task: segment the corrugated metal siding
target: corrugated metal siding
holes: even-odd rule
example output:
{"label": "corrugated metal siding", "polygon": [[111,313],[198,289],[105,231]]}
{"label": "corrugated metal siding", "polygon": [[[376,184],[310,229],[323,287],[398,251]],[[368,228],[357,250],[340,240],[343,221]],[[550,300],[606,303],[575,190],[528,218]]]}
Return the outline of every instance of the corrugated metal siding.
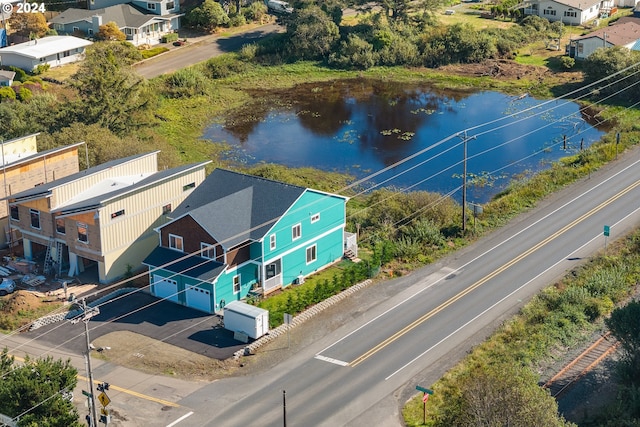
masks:
{"label": "corrugated metal siding", "polygon": [[[190,192],[182,190],[184,185],[194,182],[198,185],[205,179],[205,172],[204,167],[198,170],[190,171],[172,180],[159,185],[132,193],[118,200],[113,201],[99,211],[100,234],[102,241],[101,252],[104,258],[105,281],[110,281],[123,276],[129,264],[135,270],[140,269],[142,260],[158,245],[158,235],[153,229],[167,222],[166,216],[162,214],[163,206],[171,203],[173,207],[182,202]],[[124,214],[111,219],[111,214],[124,209]]]}

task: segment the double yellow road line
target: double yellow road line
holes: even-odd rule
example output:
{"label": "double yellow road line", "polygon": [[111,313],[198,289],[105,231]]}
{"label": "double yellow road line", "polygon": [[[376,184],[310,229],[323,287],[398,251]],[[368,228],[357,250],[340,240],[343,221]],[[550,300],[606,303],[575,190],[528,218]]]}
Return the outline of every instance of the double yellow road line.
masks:
{"label": "double yellow road line", "polygon": [[454,303],[517,263],[525,258],[589,217],[593,215],[618,199],[622,197],[640,185],[640,181],[637,181],[620,192],[600,204],[535,245],[491,273],[425,314],[364,353],[353,360],[347,365],[354,367],[361,363],[398,339]]}

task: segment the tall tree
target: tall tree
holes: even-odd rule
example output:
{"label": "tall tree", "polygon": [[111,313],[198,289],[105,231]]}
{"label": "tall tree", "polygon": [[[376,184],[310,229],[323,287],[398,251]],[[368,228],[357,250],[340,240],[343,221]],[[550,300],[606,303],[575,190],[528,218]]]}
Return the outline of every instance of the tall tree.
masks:
{"label": "tall tree", "polygon": [[45,16],[41,13],[13,13],[11,17],[8,21],[10,26],[16,33],[25,37],[36,38],[43,37],[49,30],[49,28]]}
{"label": "tall tree", "polygon": [[333,21],[330,16],[317,6],[311,6],[295,11],[287,21],[287,34],[289,37],[289,49],[293,56],[304,59],[316,59],[327,56],[339,38],[339,28]]}
{"label": "tall tree", "polygon": [[213,0],[205,0],[200,6],[189,11],[185,17],[188,24],[193,27],[202,29],[206,31],[211,31],[220,26],[228,24],[229,18],[226,12],[218,2]]}
{"label": "tall tree", "polygon": [[131,65],[141,55],[131,44],[124,42],[99,42],[93,44],[87,51],[86,56],[78,71],[71,79],[70,84],[77,90],[80,99],[76,105],[77,120],[89,124],[97,123],[117,134],[122,134],[135,128],[148,120],[149,109],[152,97],[146,80],[134,72]]}
{"label": "tall tree", "polygon": [[0,356],[0,373],[3,379],[0,383],[0,413],[13,417],[20,417],[20,426],[80,427],[78,412],[68,397],[77,384],[77,370],[71,365],[70,360],[65,361],[55,360],[50,357],[34,360],[27,357],[23,363],[18,365],[5,347]]}
{"label": "tall tree", "polygon": [[122,41],[126,40],[126,36],[119,28],[115,22],[111,21],[99,27],[99,30],[96,36],[97,39],[107,41]]}

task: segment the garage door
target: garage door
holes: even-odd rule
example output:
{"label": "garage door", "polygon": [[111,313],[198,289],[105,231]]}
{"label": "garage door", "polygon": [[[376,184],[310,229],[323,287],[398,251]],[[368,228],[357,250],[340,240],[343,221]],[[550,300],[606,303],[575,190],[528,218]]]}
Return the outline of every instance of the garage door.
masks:
{"label": "garage door", "polygon": [[176,280],[167,279],[161,276],[154,275],[153,294],[158,297],[167,299],[171,301],[177,302],[179,301],[177,291],[178,293],[178,288]]}
{"label": "garage door", "polygon": [[187,306],[199,310],[211,313],[211,292],[207,290],[201,288],[195,287],[188,287],[186,290],[186,298]]}

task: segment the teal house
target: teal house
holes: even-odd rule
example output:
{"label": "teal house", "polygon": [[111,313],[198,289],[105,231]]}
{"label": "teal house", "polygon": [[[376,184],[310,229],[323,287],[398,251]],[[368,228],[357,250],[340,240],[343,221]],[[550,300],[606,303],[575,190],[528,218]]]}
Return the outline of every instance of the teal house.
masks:
{"label": "teal house", "polygon": [[357,250],[354,235],[345,232],[346,197],[217,168],[173,211],[167,214],[172,220],[155,230],[159,233],[159,245],[143,262],[149,267],[150,291],[153,295],[206,312],[213,313],[222,309],[226,303],[244,298],[251,292],[265,295],[276,290],[295,283],[302,283],[306,277],[338,261],[347,253],[352,254]]}

